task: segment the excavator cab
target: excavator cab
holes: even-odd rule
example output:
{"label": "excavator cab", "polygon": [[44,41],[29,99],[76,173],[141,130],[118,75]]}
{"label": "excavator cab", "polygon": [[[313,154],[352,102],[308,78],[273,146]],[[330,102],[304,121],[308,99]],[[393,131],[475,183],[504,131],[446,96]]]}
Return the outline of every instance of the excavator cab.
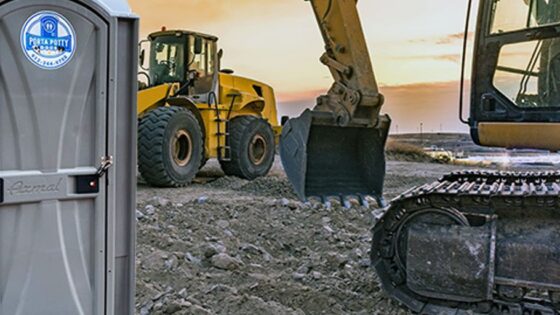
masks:
{"label": "excavator cab", "polygon": [[485,0],[480,2],[474,57],[471,99],[471,110],[469,122],[473,139],[476,143],[486,146],[513,148],[529,148],[556,151],[560,148],[560,0]]}

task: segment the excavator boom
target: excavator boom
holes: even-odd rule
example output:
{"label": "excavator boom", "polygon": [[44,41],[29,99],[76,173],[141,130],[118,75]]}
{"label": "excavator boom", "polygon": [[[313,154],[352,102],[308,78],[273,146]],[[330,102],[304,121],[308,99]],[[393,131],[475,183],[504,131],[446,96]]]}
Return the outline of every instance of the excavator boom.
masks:
{"label": "excavator boom", "polygon": [[357,8],[357,0],[308,0],[311,4],[324,40],[326,51],[320,60],[331,72],[334,82],[327,94],[319,97],[313,110],[307,110],[298,118],[289,120],[284,127],[280,149],[281,156],[285,170],[298,195],[303,201],[311,197],[318,197],[325,201],[332,197],[340,198],[343,203],[348,203],[348,197],[355,197],[362,203],[367,195],[381,198],[385,171],[384,148],[390,124],[389,116],[379,116],[384,98],[379,92]]}

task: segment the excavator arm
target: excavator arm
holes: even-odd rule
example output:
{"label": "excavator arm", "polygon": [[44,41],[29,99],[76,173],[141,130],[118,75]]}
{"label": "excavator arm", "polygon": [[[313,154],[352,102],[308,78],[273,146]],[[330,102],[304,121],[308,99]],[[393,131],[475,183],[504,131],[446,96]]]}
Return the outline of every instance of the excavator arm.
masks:
{"label": "excavator arm", "polygon": [[328,67],[335,81],[327,94],[319,97],[313,110],[307,110],[299,117],[288,121],[284,127],[280,148],[280,153],[286,172],[300,199],[306,200],[310,197],[317,197],[326,202],[333,197],[338,198],[346,205],[352,197],[365,204],[365,196],[374,196],[381,200],[385,170],[384,148],[390,124],[389,116],[379,116],[384,99],[378,88],[357,8],[357,0],[305,0],[310,2],[325,43],[326,51],[319,60]]}
{"label": "excavator arm", "polygon": [[353,125],[358,126],[374,126],[378,123],[380,109],[383,104],[383,97],[379,92],[362,27],[356,6],[357,0],[310,0],[312,6],[325,43],[326,52],[321,57],[321,62],[328,67],[335,81],[328,94],[319,98],[316,110],[335,113],[336,123],[341,126]]}

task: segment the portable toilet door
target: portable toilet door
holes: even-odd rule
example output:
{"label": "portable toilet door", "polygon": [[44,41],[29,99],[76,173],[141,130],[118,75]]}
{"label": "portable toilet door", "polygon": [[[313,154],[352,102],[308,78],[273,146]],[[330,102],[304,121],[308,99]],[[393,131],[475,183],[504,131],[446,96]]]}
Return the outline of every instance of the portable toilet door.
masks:
{"label": "portable toilet door", "polygon": [[125,7],[125,1],[77,0],[0,0],[0,315],[131,314],[133,309],[134,232],[135,154],[135,58],[129,58],[136,54],[137,20],[129,13],[117,10]]}

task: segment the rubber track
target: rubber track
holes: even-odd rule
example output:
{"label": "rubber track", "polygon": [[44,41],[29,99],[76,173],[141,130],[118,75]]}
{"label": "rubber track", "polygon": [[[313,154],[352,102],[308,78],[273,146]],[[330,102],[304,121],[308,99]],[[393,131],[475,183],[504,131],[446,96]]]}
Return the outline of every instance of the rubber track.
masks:
{"label": "rubber track", "polygon": [[372,244],[371,259],[386,292],[394,299],[402,303],[416,313],[428,315],[506,314],[511,315],[559,315],[558,306],[553,306],[549,301],[527,298],[517,302],[500,301],[497,297],[491,302],[474,304],[437,300],[424,297],[419,298],[406,289],[405,276],[402,272],[395,271],[395,255],[392,250],[392,237],[396,234],[394,230],[413,210],[429,207],[451,207],[457,209],[465,208],[465,205],[481,205],[490,210],[494,203],[502,204],[507,203],[509,207],[522,207],[527,204],[560,209],[560,172],[498,172],[468,171],[448,174],[438,181],[411,189],[392,201],[391,206],[380,215],[381,219],[373,229],[374,240]]}
{"label": "rubber track", "polygon": [[[168,175],[164,168],[163,155],[163,148],[161,145],[169,120],[176,114],[180,112],[185,112],[191,116],[192,113],[185,108],[173,107],[161,107],[152,111],[142,118],[139,124],[138,154],[139,164],[139,170],[143,177],[149,184],[160,187],[183,187],[187,184],[179,184]],[[197,120],[193,115],[193,119]]]}

